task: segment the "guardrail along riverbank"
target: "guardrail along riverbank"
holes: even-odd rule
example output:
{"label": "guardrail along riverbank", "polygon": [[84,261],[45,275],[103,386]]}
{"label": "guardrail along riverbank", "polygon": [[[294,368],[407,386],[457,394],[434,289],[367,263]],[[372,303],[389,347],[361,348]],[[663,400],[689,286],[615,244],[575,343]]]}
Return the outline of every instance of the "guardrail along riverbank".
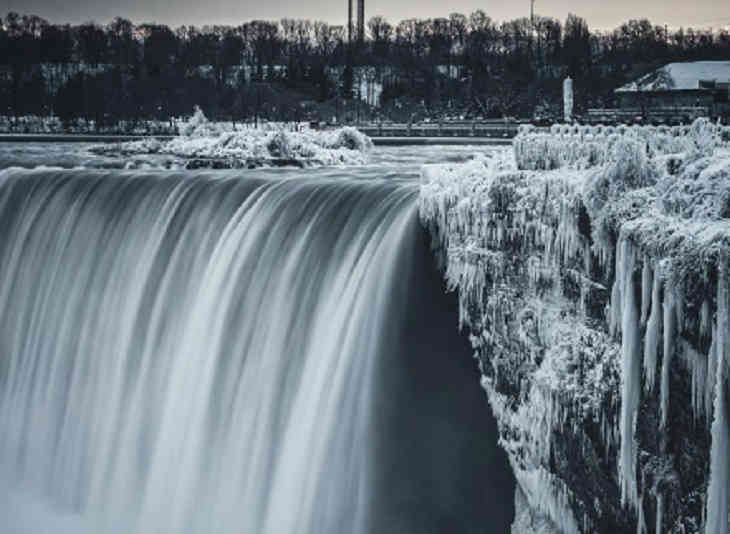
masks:
{"label": "guardrail along riverbank", "polygon": [[502,123],[478,122],[423,123],[411,124],[370,124],[356,126],[360,131],[373,139],[393,137],[406,138],[419,138],[423,137],[432,138],[438,137],[451,138],[457,137],[463,138],[511,139],[517,136],[519,124],[515,123]]}

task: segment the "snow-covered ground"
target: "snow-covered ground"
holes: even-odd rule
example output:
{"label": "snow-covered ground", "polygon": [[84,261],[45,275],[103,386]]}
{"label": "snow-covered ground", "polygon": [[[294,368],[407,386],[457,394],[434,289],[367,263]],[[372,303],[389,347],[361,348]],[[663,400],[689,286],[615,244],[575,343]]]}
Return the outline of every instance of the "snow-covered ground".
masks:
{"label": "snow-covered ground", "polygon": [[372,143],[368,137],[351,127],[346,127],[335,130],[317,131],[302,127],[292,130],[276,124],[267,124],[257,128],[232,129],[230,124],[223,124],[208,121],[201,110],[197,109],[191,120],[179,124],[180,135],[170,139],[160,139],[152,138],[129,142],[102,145],[92,148],[92,152],[106,156],[167,155],[188,160],[190,167],[240,167],[270,165],[354,165],[366,163]]}
{"label": "snow-covered ground", "polygon": [[70,121],[65,124],[57,116],[39,116],[31,115],[16,117],[0,116],[0,134],[83,134],[148,135],[176,135],[180,120],[162,121],[155,120],[133,121],[121,121],[108,125],[97,125],[95,121],[78,118]]}
{"label": "snow-covered ground", "polygon": [[[524,498],[533,512],[533,527],[547,518],[559,532],[590,532],[607,528],[623,530],[653,514],[652,531],[697,531],[705,520],[705,532],[726,534],[730,478],[728,432],[729,307],[730,235],[730,157],[724,129],[701,119],[686,129],[621,128],[605,131],[557,126],[550,135],[523,131],[510,149],[462,164],[426,166],[422,171],[420,217],[431,231],[449,289],[459,291],[461,324],[469,333],[483,376],[482,382],[500,424],[501,442],[507,451]],[[676,439],[689,429],[672,427],[686,414],[697,421],[696,439],[710,441],[712,450],[691,455]],[[677,371],[688,376],[689,392],[671,389]],[[530,522],[522,515],[516,530]]]}
{"label": "snow-covered ground", "polygon": [[[92,119],[75,118],[65,123],[57,116],[45,116],[27,115],[15,117],[0,115],[0,134],[96,134],[129,135],[137,136],[148,135],[168,136],[180,134],[189,124],[194,123],[199,112],[196,107],[195,114],[190,118],[174,118],[167,120],[157,120],[151,119],[135,121],[123,120],[108,124],[98,124]],[[254,129],[261,130],[279,130],[283,129],[298,130],[308,127],[308,123],[280,122],[268,122],[255,125],[250,122],[217,121],[209,124],[215,125],[215,131],[219,133]]]}

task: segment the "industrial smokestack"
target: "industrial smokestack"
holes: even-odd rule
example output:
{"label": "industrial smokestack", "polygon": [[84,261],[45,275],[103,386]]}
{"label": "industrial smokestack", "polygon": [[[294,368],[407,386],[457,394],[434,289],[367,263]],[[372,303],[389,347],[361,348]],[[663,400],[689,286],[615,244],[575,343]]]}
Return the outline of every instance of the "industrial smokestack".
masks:
{"label": "industrial smokestack", "polygon": [[357,17],[357,38],[360,42],[364,41],[365,35],[365,5],[364,0],[357,0],[358,4]]}
{"label": "industrial smokestack", "polygon": [[352,43],[353,39],[353,0],[347,0],[348,6],[348,15],[347,34],[348,42]]}

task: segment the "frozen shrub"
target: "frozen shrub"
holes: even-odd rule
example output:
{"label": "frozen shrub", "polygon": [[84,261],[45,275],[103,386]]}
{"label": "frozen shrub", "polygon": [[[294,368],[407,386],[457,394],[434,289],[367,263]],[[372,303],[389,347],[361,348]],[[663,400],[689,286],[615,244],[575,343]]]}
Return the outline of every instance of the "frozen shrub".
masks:
{"label": "frozen shrub", "polygon": [[[607,163],[612,150],[618,139],[625,138],[633,139],[641,146],[647,157],[651,159],[671,154],[676,156],[673,161],[684,160],[691,161],[700,157],[711,155],[716,147],[725,145],[724,138],[730,138],[725,128],[713,124],[706,119],[699,119],[690,127],[683,127],[623,125],[617,127],[564,125],[553,125],[548,134],[524,129],[520,131],[514,142],[514,149],[518,168],[524,170],[550,170],[560,168],[586,169]],[[665,161],[658,163],[663,166]]]}
{"label": "frozen shrub", "polygon": [[687,141],[687,154],[690,159],[696,159],[702,157],[710,156],[714,151],[717,141],[716,136],[717,130],[714,124],[708,118],[697,118],[690,127],[686,137]]}
{"label": "frozen shrub", "polygon": [[372,142],[369,137],[363,134],[355,128],[351,127],[344,127],[335,131],[326,144],[331,148],[345,148],[351,150],[365,151],[372,148]]}
{"label": "frozen shrub", "polygon": [[274,158],[278,158],[287,159],[293,157],[293,152],[288,135],[285,131],[280,131],[273,134],[269,139],[266,146],[270,156]]}
{"label": "frozen shrub", "polygon": [[610,150],[607,165],[595,170],[586,182],[583,196],[591,218],[595,217],[607,201],[615,198],[628,191],[645,187],[656,183],[657,175],[655,168],[648,159],[640,142],[629,138],[620,138]]}
{"label": "frozen shrub", "polygon": [[195,106],[194,113],[192,117],[189,120],[182,123],[179,128],[180,134],[186,136],[202,135],[210,123],[199,106]]}

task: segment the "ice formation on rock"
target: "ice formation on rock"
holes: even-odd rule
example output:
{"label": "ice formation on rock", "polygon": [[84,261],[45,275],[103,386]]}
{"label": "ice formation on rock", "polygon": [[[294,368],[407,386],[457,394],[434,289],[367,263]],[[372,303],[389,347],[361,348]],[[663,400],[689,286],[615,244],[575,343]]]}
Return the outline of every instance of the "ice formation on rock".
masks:
{"label": "ice formation on rock", "polygon": [[670,370],[675,351],[675,339],[677,327],[677,323],[676,314],[677,314],[674,288],[667,284],[665,284],[663,307],[663,350],[662,367],[660,391],[660,428],[664,429],[668,420],[669,388]]}
{"label": "ice formation on rock", "polygon": [[[655,268],[650,296],[650,300],[647,300],[647,307],[650,307],[649,317],[646,323],[643,368],[644,368],[645,386],[650,393],[654,388],[657,366],[659,329],[661,325],[660,318],[660,302],[661,274],[659,270]],[[645,259],[645,269],[649,262]],[[642,292],[646,297],[646,289]],[[644,301],[642,301],[642,309],[644,306]],[[645,288],[647,284],[643,284]]]}
{"label": "ice formation on rock", "polygon": [[621,443],[618,464],[622,504],[627,502],[634,504],[638,502],[638,491],[636,485],[636,446],[634,436],[641,390],[640,325],[636,302],[633,274],[635,262],[635,253],[629,239],[619,239],[616,263],[616,283],[619,288],[618,302],[612,302],[612,306],[618,306],[621,311],[622,360],[621,371],[622,380],[621,399],[620,430]]}
{"label": "ice formation on rock", "polygon": [[[687,128],[555,126],[549,135],[525,127],[514,141],[513,150],[481,157],[460,165],[428,166],[422,170],[420,216],[433,235],[433,245],[449,289],[460,293],[460,327],[468,331],[483,376],[482,383],[499,423],[501,444],[507,451],[520,487],[519,498],[533,509],[532,524],[550,522],[556,531],[671,532],[727,532],[728,441],[726,337],[730,326],[724,326],[716,273],[730,243],[730,158],[720,126],[702,120]],[[523,529],[528,517],[521,513],[512,531]]]}
{"label": "ice formation on rock", "polygon": [[730,355],[730,297],[726,270],[728,266],[723,266],[720,273],[717,300],[717,329],[718,337],[716,349],[717,357],[714,415],[711,432],[712,438],[710,477],[707,491],[706,534],[727,534],[729,530],[728,523],[728,513],[730,493],[730,421],[728,417],[728,359]]}
{"label": "ice formation on rock", "polygon": [[168,139],[149,138],[138,141],[95,146],[92,150],[96,154],[122,156],[152,154],[168,155],[189,160],[196,160],[196,165],[205,165],[207,161],[215,160],[232,167],[266,165],[274,163],[296,165],[352,165],[367,163],[367,154],[372,145],[369,138],[352,127],[345,127],[335,130],[316,131],[305,128],[290,130],[281,125],[254,127],[242,127],[236,130],[207,120],[198,107],[191,119],[178,127],[181,135]]}

